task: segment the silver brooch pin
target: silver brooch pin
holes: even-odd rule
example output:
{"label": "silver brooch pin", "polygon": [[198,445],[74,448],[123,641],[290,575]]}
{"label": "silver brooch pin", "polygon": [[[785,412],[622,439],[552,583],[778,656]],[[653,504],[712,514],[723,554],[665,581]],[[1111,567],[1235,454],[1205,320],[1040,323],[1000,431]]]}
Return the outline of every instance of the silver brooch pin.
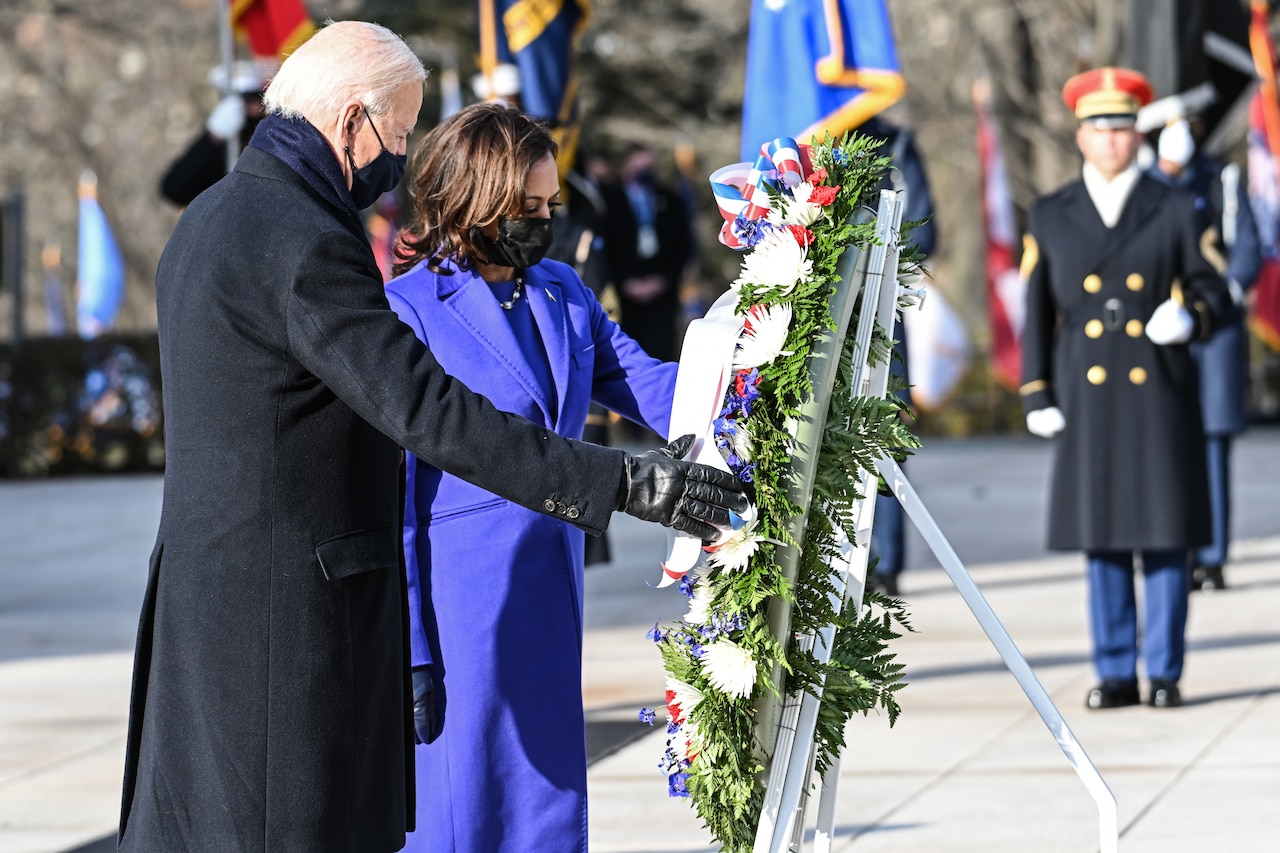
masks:
{"label": "silver brooch pin", "polygon": [[557,302],[549,289],[544,288],[544,291],[549,299],[553,302]]}

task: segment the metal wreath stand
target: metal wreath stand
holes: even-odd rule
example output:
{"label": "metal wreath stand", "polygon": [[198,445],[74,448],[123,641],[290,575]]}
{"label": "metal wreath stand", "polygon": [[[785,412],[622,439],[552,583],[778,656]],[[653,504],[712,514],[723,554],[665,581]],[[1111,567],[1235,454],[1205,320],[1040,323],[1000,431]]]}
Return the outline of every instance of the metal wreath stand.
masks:
{"label": "metal wreath stand", "polygon": [[[881,190],[876,219],[876,242],[866,250],[849,250],[841,260],[841,280],[832,298],[832,313],[838,328],[817,342],[812,361],[813,396],[802,417],[793,460],[792,497],[800,508],[791,528],[796,542],[803,542],[822,428],[830,401],[838,359],[859,293],[864,294],[856,331],[853,389],[861,396],[884,397],[888,386],[888,364],[868,363],[874,323],[893,339],[899,297],[921,305],[924,291],[912,291],[898,282],[899,240],[905,197],[901,191]],[[894,459],[881,458],[877,471],[893,492],[1035,708],[1094,801],[1098,810],[1100,853],[1118,851],[1118,823],[1115,797]],[[775,743],[767,765],[768,783],[753,849],[755,853],[799,853],[803,845],[806,806],[814,788],[809,783],[815,767],[815,730],[821,686],[817,694],[788,694],[783,702],[771,695],[759,700],[757,733],[761,743]],[[859,493],[867,495],[855,508],[856,543],[842,542],[839,555],[830,561],[838,607],[862,608],[877,487],[877,475],[864,472]],[[813,853],[829,853],[832,847],[841,756],[836,756],[820,781]],[[835,628],[829,625],[816,633],[795,638],[824,663],[829,661]],[[772,633],[783,643],[789,635],[790,607],[776,603],[769,614]],[[780,553],[780,569],[793,582],[799,565],[796,548]],[[775,683],[783,682],[780,665],[773,674]]]}

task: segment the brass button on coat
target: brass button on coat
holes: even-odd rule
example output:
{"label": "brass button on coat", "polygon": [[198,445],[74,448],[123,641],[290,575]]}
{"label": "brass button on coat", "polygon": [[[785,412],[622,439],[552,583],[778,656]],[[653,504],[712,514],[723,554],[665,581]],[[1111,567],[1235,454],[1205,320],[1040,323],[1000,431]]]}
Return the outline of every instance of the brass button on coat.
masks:
{"label": "brass button on coat", "polygon": [[1142,321],[1133,318],[1126,323],[1125,330],[1128,335],[1135,338],[1142,336],[1145,327]]}
{"label": "brass button on coat", "polygon": [[1089,368],[1086,375],[1089,382],[1095,385],[1099,385],[1106,381],[1106,369],[1101,366],[1096,365]]}
{"label": "brass button on coat", "polygon": [[1104,329],[1103,324],[1099,319],[1094,319],[1087,322],[1084,328],[1084,331],[1087,337],[1095,339],[1102,336]]}
{"label": "brass button on coat", "polygon": [[1126,277],[1126,285],[1129,290],[1136,292],[1140,291],[1143,289],[1145,281],[1143,276],[1139,273],[1132,273]]}
{"label": "brass button on coat", "polygon": [[1147,373],[1143,367],[1133,367],[1129,373],[1129,378],[1132,383],[1136,385],[1142,385],[1147,380]]}
{"label": "brass button on coat", "polygon": [[1100,292],[1102,288],[1102,279],[1096,274],[1090,274],[1083,280],[1083,286],[1086,292],[1093,294]]}

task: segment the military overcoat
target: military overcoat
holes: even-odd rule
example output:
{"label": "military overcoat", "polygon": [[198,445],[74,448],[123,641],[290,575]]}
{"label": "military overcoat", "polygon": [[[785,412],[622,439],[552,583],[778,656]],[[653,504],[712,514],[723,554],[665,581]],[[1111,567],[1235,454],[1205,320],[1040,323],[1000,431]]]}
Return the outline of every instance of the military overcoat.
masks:
{"label": "military overcoat", "polygon": [[[400,448],[522,506],[598,531],[606,527],[623,479],[622,451],[564,440],[548,429],[500,411],[449,376],[388,304],[377,265],[335,161],[293,164],[251,146],[230,175],[187,207],[159,263],[157,291],[168,456],[161,522],[151,564],[137,643],[120,831],[120,849],[132,853],[384,853],[400,849],[413,817],[413,762],[401,522]],[[315,129],[297,128],[299,142],[324,145]]]}
{"label": "military overcoat", "polygon": [[1206,337],[1231,306],[1227,287],[1201,255],[1192,198],[1143,175],[1137,180],[1114,227],[1106,227],[1081,180],[1035,204],[1024,246],[1023,271],[1027,281],[1022,397],[1026,412],[1057,405],[1065,415],[1066,427],[1057,440],[1050,490],[1048,547],[1063,550],[1124,550],[1188,548],[1209,542],[1209,507],[1203,431],[1198,402],[1198,378],[1188,345],[1157,345],[1146,336],[1146,323],[1160,304],[1177,292],[1195,321],[1197,338]]}

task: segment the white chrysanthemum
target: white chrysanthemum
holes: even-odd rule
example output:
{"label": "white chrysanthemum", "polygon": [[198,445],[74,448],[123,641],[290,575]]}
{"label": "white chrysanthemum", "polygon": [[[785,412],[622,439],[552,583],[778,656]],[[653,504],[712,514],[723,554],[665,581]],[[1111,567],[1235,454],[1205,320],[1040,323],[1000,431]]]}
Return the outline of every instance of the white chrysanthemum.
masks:
{"label": "white chrysanthemum", "polygon": [[782,295],[789,295],[798,284],[809,279],[812,273],[812,263],[805,248],[801,246],[790,232],[784,229],[768,229],[768,231],[743,259],[740,275],[732,284],[735,289],[746,286],[755,291],[778,292]]}
{"label": "white chrysanthemum", "polygon": [[701,660],[704,670],[711,685],[727,695],[737,698],[745,698],[751,694],[757,679],[756,663],[749,652],[730,640],[720,639],[706,646]]}
{"label": "white chrysanthemum", "polygon": [[740,420],[730,438],[731,445],[734,453],[743,463],[749,463],[754,455],[754,443],[750,434],[747,420]]}
{"label": "white chrysanthemum", "polygon": [[721,542],[717,545],[711,554],[709,562],[729,572],[743,570],[764,539],[755,532],[756,524],[754,518],[738,530],[732,532]]}
{"label": "white chrysanthemum", "polygon": [[672,722],[677,722],[687,729],[692,729],[692,724],[688,722],[689,715],[702,699],[704,694],[696,688],[670,676],[666,676],[667,705],[668,715]]}
{"label": "white chrysanthemum", "polygon": [[733,357],[733,369],[738,370],[759,367],[770,363],[781,355],[788,355],[792,352],[783,349],[793,316],[793,310],[790,303],[771,306],[759,304],[750,307],[744,321],[744,328]]}
{"label": "white chrysanthemum", "polygon": [[697,727],[686,719],[680,726],[674,737],[672,745],[676,753],[691,762],[702,750],[702,739]]}
{"label": "white chrysanthemum", "polygon": [[710,578],[700,578],[694,589],[694,593],[690,600],[689,609],[684,618],[685,622],[692,625],[703,625],[710,619],[710,608],[715,595],[715,589]]}
{"label": "white chrysanthemum", "polygon": [[768,214],[768,220],[776,224],[794,224],[807,227],[816,222],[824,216],[824,208],[820,205],[812,204],[808,200],[814,188],[812,184],[807,182],[802,182],[793,188],[791,198],[783,200],[781,210],[773,207]]}

